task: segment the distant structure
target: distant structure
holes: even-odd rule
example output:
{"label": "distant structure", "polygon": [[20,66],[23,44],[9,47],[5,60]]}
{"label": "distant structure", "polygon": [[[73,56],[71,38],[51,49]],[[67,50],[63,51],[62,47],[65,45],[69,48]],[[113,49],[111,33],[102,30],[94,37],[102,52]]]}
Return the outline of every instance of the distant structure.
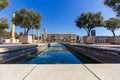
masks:
{"label": "distant structure", "polygon": [[[11,36],[10,41],[11,43],[15,43],[16,42],[15,37],[15,26],[13,22],[12,23]],[[15,16],[15,13],[12,13],[12,18],[16,17]]]}
{"label": "distant structure", "polygon": [[75,42],[80,43],[80,36],[77,35],[77,41]]}
{"label": "distant structure", "polygon": [[[77,38],[76,34],[71,34],[73,33],[69,34],[66,34],[59,33],[55,34],[47,34],[47,38],[46,41],[49,42],[76,42]],[[44,32],[43,37],[44,39],[45,34]],[[44,40],[43,39],[43,41],[44,41]]]}
{"label": "distant structure", "polygon": [[109,37],[111,36],[96,36],[95,41],[95,43],[109,43]]}
{"label": "distant structure", "polygon": [[96,31],[94,30],[91,31],[91,36],[96,36]]}
{"label": "distant structure", "polygon": [[43,39],[42,37],[44,43],[45,41],[46,43],[47,37],[47,35],[46,28],[44,28]]}

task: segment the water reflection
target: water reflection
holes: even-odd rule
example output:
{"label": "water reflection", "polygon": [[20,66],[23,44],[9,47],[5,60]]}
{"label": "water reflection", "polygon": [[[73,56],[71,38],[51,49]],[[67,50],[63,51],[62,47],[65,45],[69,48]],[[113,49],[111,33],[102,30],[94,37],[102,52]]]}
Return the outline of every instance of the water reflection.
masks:
{"label": "water reflection", "polygon": [[39,55],[33,59],[25,63],[34,64],[78,64],[83,63],[78,59],[70,52],[63,46],[60,44],[54,44],[56,45],[52,45],[51,48],[50,46],[48,50],[45,50],[47,51]]}
{"label": "water reflection", "polygon": [[48,51],[49,52],[64,52],[69,51],[65,48],[60,46],[53,46],[49,48]]}

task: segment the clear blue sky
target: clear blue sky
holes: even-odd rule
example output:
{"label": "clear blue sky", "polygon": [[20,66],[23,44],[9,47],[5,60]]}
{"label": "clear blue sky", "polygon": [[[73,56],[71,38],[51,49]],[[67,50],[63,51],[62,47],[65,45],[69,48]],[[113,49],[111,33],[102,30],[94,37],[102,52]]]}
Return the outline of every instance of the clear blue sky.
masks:
{"label": "clear blue sky", "polygon": [[[9,19],[10,26],[11,28],[11,23],[12,11],[16,11],[18,8],[18,10],[22,8],[27,8],[29,10],[34,9],[35,11],[40,13],[42,17],[41,26],[41,32],[43,32],[43,28],[46,27],[48,33],[59,33],[57,32],[66,33],[74,33],[78,35],[82,36],[86,35],[86,33],[84,29],[80,29],[76,27],[75,23],[75,19],[83,12],[93,12],[95,13],[101,11],[103,16],[104,16],[105,20],[111,18],[111,17],[115,17],[115,13],[113,12],[111,8],[106,7],[103,3],[103,0],[10,0],[11,4],[11,5],[4,10],[0,11],[0,17],[5,17]],[[112,33],[110,31],[103,28],[95,28],[98,37],[99,36],[103,35],[106,36],[110,35],[111,37]],[[15,31],[19,33],[20,32],[24,31],[24,30],[18,27],[16,27]],[[120,30],[118,30],[117,32],[116,30],[116,35],[120,35]],[[10,31],[10,30],[11,29],[7,30]],[[31,32],[32,31],[28,32],[31,33]]]}

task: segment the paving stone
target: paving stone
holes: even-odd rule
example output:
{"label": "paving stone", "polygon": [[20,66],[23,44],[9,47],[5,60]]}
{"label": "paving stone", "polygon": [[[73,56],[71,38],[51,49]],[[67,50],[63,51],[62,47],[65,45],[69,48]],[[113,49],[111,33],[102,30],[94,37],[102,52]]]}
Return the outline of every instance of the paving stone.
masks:
{"label": "paving stone", "polygon": [[88,70],[82,65],[39,65],[24,79],[27,80],[98,80],[98,78],[97,78]]}
{"label": "paving stone", "polygon": [[86,66],[95,74],[102,80],[120,80],[120,64],[87,64]]}
{"label": "paving stone", "polygon": [[25,65],[27,64],[23,65],[14,65],[6,64],[4,65],[0,65],[0,80],[23,80],[24,77],[30,72],[31,72],[31,70],[37,65]]}

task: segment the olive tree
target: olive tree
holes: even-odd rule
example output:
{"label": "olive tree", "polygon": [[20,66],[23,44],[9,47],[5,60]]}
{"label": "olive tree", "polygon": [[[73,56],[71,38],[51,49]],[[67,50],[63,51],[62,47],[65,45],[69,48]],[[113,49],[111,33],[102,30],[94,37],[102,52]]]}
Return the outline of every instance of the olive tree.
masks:
{"label": "olive tree", "polygon": [[28,35],[28,33],[31,28],[35,29],[39,29],[40,27],[40,25],[41,17],[39,13],[35,13],[33,10],[29,10],[31,11],[25,9],[25,8],[22,9],[15,12],[15,18],[14,16],[12,20],[13,22],[16,26],[20,26],[20,27],[25,29],[24,34],[27,35]]}
{"label": "olive tree", "polygon": [[100,12],[96,13],[89,12],[87,13],[81,13],[81,15],[77,18],[75,22],[76,22],[76,26],[80,28],[81,29],[82,28],[86,30],[88,36],[92,35],[90,34],[92,29],[99,26],[103,26],[104,22],[103,21],[104,18],[102,16]]}
{"label": "olive tree", "polygon": [[104,0],[104,4],[110,7],[116,12],[117,12],[117,16],[120,17],[120,0]]}
{"label": "olive tree", "polygon": [[9,7],[10,3],[9,0],[0,0],[0,10],[5,9],[8,5]]}
{"label": "olive tree", "polygon": [[9,28],[9,23],[7,19],[2,17],[1,19],[0,17],[0,36],[3,36],[4,34],[4,30],[7,28]]}
{"label": "olive tree", "polygon": [[115,33],[115,31],[119,29],[120,27],[120,19],[116,18],[110,18],[110,19],[105,21],[106,25],[105,23],[105,28],[106,28],[112,32],[114,37],[116,36]]}

